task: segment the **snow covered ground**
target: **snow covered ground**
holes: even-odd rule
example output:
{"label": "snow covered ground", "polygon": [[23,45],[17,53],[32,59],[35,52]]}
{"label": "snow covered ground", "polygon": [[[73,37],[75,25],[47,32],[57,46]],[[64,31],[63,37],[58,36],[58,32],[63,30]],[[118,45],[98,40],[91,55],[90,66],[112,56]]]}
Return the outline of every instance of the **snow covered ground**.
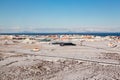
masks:
{"label": "snow covered ground", "polygon": [[[0,44],[0,80],[120,80],[120,45],[118,42],[117,47],[113,48],[107,46],[107,43],[108,45],[109,41],[94,41],[96,42],[85,41],[84,43],[83,41],[83,46],[78,45],[76,46],[64,46],[54,45],[46,43],[28,44],[19,43],[7,45]],[[37,47],[41,50],[37,52],[33,52],[32,49]]]}

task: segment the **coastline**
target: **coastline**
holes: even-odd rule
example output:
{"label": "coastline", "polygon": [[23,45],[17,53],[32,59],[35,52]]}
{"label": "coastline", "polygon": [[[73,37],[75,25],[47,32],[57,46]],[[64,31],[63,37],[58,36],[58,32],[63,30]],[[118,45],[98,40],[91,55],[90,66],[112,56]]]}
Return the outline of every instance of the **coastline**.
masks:
{"label": "coastline", "polygon": [[79,33],[75,32],[70,33],[68,32],[62,32],[54,33],[50,32],[52,33],[0,33],[0,35],[87,35],[100,36],[120,36],[120,32],[77,32]]}

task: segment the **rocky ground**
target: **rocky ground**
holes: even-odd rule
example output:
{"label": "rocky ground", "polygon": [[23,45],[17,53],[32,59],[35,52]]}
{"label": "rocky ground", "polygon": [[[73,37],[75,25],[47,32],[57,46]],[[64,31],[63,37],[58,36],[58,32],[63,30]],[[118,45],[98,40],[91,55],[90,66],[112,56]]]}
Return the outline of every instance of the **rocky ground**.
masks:
{"label": "rocky ground", "polygon": [[[115,48],[110,48],[105,45],[103,45],[107,43],[99,42],[87,42],[86,41],[85,46],[74,46],[76,47],[71,46],[67,46],[63,47],[54,45],[44,44],[23,44],[19,43],[8,45],[6,45],[0,44],[0,80],[120,80],[120,45]],[[40,48],[40,50],[39,52],[35,52],[31,51],[33,48],[37,48],[36,47]],[[95,45],[98,44],[100,45]]]}
{"label": "rocky ground", "polygon": [[[1,51],[0,56],[0,80],[120,80],[120,65],[107,64],[99,63],[95,62],[81,61],[70,59],[58,59],[55,61],[51,61],[43,60],[39,57],[38,59],[37,56],[32,55],[24,54],[15,54],[5,53],[3,55]],[[34,56],[34,58],[32,57]]]}

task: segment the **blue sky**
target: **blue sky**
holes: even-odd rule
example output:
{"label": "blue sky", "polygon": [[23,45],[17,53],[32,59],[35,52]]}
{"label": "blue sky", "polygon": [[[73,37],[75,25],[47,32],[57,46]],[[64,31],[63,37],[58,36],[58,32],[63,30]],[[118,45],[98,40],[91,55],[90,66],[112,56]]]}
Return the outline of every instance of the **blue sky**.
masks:
{"label": "blue sky", "polygon": [[25,31],[32,32],[54,32],[54,31],[58,32],[64,31],[62,32],[70,31],[79,32],[90,31],[92,32],[97,31],[120,32],[120,0],[0,0],[0,32],[21,32]]}

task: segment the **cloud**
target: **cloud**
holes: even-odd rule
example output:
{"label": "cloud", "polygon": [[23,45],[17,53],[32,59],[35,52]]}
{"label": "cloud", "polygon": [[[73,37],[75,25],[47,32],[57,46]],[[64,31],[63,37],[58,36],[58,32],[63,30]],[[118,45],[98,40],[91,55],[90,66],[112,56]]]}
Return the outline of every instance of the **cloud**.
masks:
{"label": "cloud", "polygon": [[65,28],[46,28],[32,27],[25,27],[27,28],[23,27],[25,28],[21,27],[17,26],[18,27],[8,27],[10,28],[6,27],[8,28],[4,27],[0,27],[0,33],[5,33],[3,32],[8,33],[14,32],[12,33],[26,32],[35,32],[39,33],[54,32],[120,32],[120,31],[119,27],[114,28],[106,27],[90,27],[92,28],[88,27],[77,27],[73,28],[75,27],[67,28],[69,27]]}
{"label": "cloud", "polygon": [[120,27],[113,27],[115,28],[111,27],[101,26],[93,27],[89,27],[85,26],[87,27],[82,27],[72,28],[71,30],[74,32],[120,32]]}

